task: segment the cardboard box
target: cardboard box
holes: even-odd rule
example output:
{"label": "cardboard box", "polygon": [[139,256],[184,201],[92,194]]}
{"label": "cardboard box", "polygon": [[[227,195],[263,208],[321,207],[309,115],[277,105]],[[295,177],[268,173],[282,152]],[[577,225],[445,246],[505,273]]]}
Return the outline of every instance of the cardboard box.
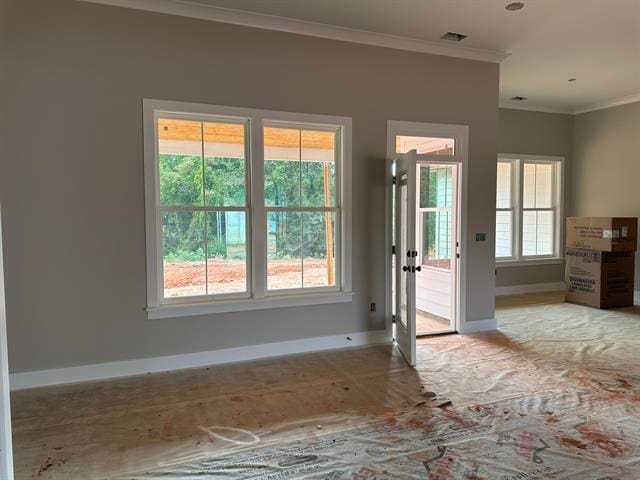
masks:
{"label": "cardboard box", "polygon": [[636,217],[567,217],[566,222],[566,247],[604,251],[608,252],[623,251],[635,251],[637,247],[637,234],[638,226]]}
{"label": "cardboard box", "polygon": [[598,308],[608,308],[633,306],[634,288],[634,264],[635,252],[626,251],[622,252],[604,252],[591,250],[567,248],[565,253],[566,267],[565,277],[566,291],[566,301]]}

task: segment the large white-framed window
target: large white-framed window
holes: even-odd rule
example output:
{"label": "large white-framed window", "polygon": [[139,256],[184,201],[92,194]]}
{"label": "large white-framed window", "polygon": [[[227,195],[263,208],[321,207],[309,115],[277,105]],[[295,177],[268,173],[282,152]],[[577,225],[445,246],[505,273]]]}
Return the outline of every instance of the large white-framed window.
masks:
{"label": "large white-framed window", "polygon": [[351,120],[348,118],[144,99],[145,195],[147,245],[147,308],[149,319],[222,312],[349,301],[352,297],[350,256],[351,242],[350,192]]}
{"label": "large white-framed window", "polygon": [[560,157],[525,155],[500,154],[497,163],[496,215],[496,260],[498,264],[526,264],[530,263],[561,260],[563,204],[563,181],[564,159]]}

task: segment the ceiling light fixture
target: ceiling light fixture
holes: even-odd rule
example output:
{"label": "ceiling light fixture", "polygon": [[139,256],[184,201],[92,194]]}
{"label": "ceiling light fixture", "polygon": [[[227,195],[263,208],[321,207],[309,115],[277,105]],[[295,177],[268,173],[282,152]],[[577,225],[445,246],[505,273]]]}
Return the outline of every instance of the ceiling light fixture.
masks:
{"label": "ceiling light fixture", "polygon": [[524,7],[524,3],[522,2],[514,2],[507,4],[505,7],[506,10],[513,11],[519,10],[523,8]]}
{"label": "ceiling light fixture", "polygon": [[468,37],[465,35],[460,33],[452,32],[447,32],[447,33],[441,36],[440,38],[451,41],[454,41],[459,42]]}
{"label": "ceiling light fixture", "polygon": [[515,101],[525,101],[529,98],[522,96],[515,96],[510,99],[510,100]]}

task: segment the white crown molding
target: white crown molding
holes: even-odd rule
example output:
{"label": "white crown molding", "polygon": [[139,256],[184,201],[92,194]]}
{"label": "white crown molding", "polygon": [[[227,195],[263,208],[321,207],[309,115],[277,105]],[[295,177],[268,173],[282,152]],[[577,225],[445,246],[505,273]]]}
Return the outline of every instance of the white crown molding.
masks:
{"label": "white crown molding", "polygon": [[508,109],[550,113],[571,114],[576,115],[623,105],[638,102],[640,102],[640,93],[596,103],[583,106],[576,109],[567,109],[543,107],[526,104],[515,104],[505,101],[500,101],[499,108]]}
{"label": "white crown molding", "polygon": [[589,112],[623,105],[638,102],[640,102],[640,92],[635,94],[606,101],[600,102],[585,106],[581,108],[574,110],[573,114],[580,114]]}
{"label": "white crown molding", "polygon": [[541,107],[535,105],[521,104],[514,104],[501,101],[499,104],[499,108],[504,109],[508,109],[528,111],[538,112],[543,113],[566,114],[574,114],[573,110],[557,108]]}
{"label": "white crown molding", "polygon": [[225,8],[202,4],[195,1],[179,0],[80,0],[88,2],[155,12],[251,27],[285,32],[382,47],[495,63],[499,63],[510,55],[499,51],[472,48],[459,45],[453,46],[425,40],[343,27],[253,12]]}

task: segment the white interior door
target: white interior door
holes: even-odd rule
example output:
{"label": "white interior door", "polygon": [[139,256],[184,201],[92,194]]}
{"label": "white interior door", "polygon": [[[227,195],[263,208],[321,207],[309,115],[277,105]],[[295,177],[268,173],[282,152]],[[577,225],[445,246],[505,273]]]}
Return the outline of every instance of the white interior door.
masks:
{"label": "white interior door", "polygon": [[417,162],[415,149],[395,159],[395,219],[396,259],[395,263],[396,285],[395,295],[396,339],[399,348],[408,363],[413,367],[416,363],[416,284],[415,280],[416,268],[421,269],[417,262],[416,233],[416,171]]}
{"label": "white interior door", "polygon": [[1,215],[0,217],[0,480],[13,480],[13,474],[12,447],[9,381],[8,360],[6,328],[5,292],[4,287],[3,255],[2,244],[2,234]]}

